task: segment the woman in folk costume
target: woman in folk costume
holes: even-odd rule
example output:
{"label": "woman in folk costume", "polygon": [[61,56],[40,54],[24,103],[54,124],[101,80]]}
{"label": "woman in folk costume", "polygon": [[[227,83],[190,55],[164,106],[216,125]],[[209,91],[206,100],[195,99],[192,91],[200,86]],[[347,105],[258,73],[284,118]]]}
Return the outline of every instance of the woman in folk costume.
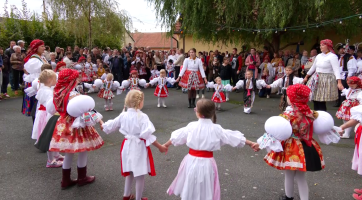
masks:
{"label": "woman in folk costume", "polygon": [[188,89],[188,98],[189,104],[188,108],[192,108],[196,107],[195,103],[196,97],[196,90],[201,90],[205,88],[205,83],[207,83],[207,81],[205,73],[201,59],[197,58],[196,55],[196,50],[197,49],[193,48],[189,50],[189,53],[190,57],[185,59],[184,61],[182,70],[180,72],[179,76],[175,82],[179,82],[179,86],[183,88]]}
{"label": "woman in folk costume", "polygon": [[159,143],[153,133],[155,132],[155,128],[147,115],[141,111],[144,104],[144,95],[141,91],[135,90],[131,90],[127,95],[125,99],[125,106],[128,110],[126,112],[122,112],[119,116],[112,120],[108,120],[106,123],[102,124],[102,130],[108,134],[117,130],[124,135],[125,139],[123,140],[120,153],[121,163],[121,172],[122,176],[126,177],[123,200],[127,200],[134,199],[133,195],[131,195],[132,183],[135,180],[136,193],[135,200],[147,200],[147,198],[142,197],[145,181],[145,175],[156,176],[153,158],[150,146],[151,144],[158,148],[161,153],[166,152],[167,148]]}
{"label": "woman in folk costume", "polygon": [[[336,113],[336,117],[343,120],[343,124],[350,120],[351,116],[351,111],[350,113],[351,108],[360,105],[360,101],[362,100],[362,92],[361,94],[362,89],[362,85],[361,81],[358,77],[354,76],[347,78],[347,83],[349,87],[348,89],[343,89],[342,92],[342,96],[344,96],[347,98],[342,103],[339,109]],[[352,130],[352,128],[347,128],[349,129],[346,129],[344,134],[340,137],[343,138],[349,138]]]}
{"label": "woman in folk costume", "polygon": [[[39,77],[39,76],[41,72],[41,68],[43,64],[48,63],[46,59],[41,55],[43,54],[45,49],[44,42],[44,41],[37,39],[36,39],[31,42],[29,47],[30,49],[25,59],[24,60],[24,68],[29,74],[25,77],[24,82],[25,80],[25,89],[31,87],[32,82]],[[33,117],[33,121],[35,120],[36,102],[35,96],[31,97],[30,97],[26,94],[23,100],[22,113],[27,116],[31,116]]]}
{"label": "woman in folk costume", "polygon": [[332,41],[328,39],[320,41],[320,47],[322,52],[316,57],[314,62],[303,82],[306,83],[311,90],[311,95],[310,100],[312,100],[314,104],[314,110],[320,110],[327,111],[326,104],[327,101],[334,101],[338,99],[338,89],[343,90],[344,88],[341,81],[340,68],[337,55],[334,54]]}
{"label": "woman in folk costume", "polygon": [[308,186],[305,176],[306,171],[321,171],[325,166],[323,155],[320,146],[313,138],[313,126],[314,120],[318,117],[318,113],[312,111],[308,105],[310,90],[307,86],[300,84],[295,84],[287,88],[287,101],[292,106],[290,110],[284,112],[281,116],[290,122],[292,130],[292,136],[281,143],[282,147],[282,151],[279,152],[271,151],[266,155],[264,159],[267,164],[279,170],[285,170],[285,189],[286,195],[281,199],[286,200],[292,200],[294,195],[294,178],[296,179],[299,191],[300,200],[308,200],[309,193]]}
{"label": "woman in folk costume", "polygon": [[[80,94],[74,90],[80,79],[78,71],[71,69],[64,69],[59,74],[58,81],[54,89],[54,95],[53,100],[56,111],[60,114],[60,116],[56,124],[49,148],[49,151],[61,152],[65,152],[65,158],[63,164],[61,188],[65,189],[74,185],[82,186],[94,182],[95,178],[94,176],[87,176],[87,152],[98,149],[105,144],[93,126],[88,126],[73,128],[76,117],[70,116],[69,111],[73,112],[68,105]],[[71,179],[71,167],[72,159],[75,153],[78,153],[78,180],[76,181]],[[85,96],[84,94],[79,96]]]}
{"label": "woman in folk costume", "polygon": [[160,76],[152,79],[147,85],[147,88],[149,85],[153,85],[157,84],[154,94],[154,95],[158,97],[158,102],[157,107],[160,107],[161,102],[162,102],[162,106],[166,108],[165,99],[166,98],[168,97],[169,91],[168,93],[167,83],[172,84],[176,83],[175,82],[174,78],[168,77],[166,77],[166,72],[163,68],[160,72]]}

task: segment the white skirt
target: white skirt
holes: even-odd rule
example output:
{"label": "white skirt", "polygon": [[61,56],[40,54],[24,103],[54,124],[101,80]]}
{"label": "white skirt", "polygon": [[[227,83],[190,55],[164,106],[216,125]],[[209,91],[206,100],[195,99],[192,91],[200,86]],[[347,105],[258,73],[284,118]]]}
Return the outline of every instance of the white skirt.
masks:
{"label": "white skirt", "polygon": [[33,127],[32,134],[32,139],[38,140],[47,123],[47,112],[43,110],[37,110]]}
{"label": "white skirt", "polygon": [[166,192],[170,195],[174,194],[181,197],[182,200],[220,200],[220,188],[218,174],[217,166],[214,158],[209,158],[197,157],[187,154],[181,163],[176,177]]}
{"label": "white skirt", "polygon": [[360,140],[359,143],[359,152],[357,152],[357,145],[355,145],[355,148],[353,157],[352,162],[352,169],[358,171],[356,172],[360,175],[362,175],[362,140]]}
{"label": "white skirt", "polygon": [[122,155],[122,161],[121,159],[122,165],[123,173],[128,172],[133,172],[133,176],[136,177],[147,174],[152,171],[151,170],[147,151],[146,147],[145,142],[139,139],[135,139],[133,138],[129,139],[129,137],[125,142],[121,153]]}

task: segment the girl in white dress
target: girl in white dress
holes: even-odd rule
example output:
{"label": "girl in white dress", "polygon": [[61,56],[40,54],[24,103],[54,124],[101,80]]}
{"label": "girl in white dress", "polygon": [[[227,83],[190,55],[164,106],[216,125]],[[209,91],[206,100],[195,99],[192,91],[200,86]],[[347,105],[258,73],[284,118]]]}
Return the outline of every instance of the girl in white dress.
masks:
{"label": "girl in white dress", "polygon": [[125,101],[125,107],[127,107],[127,112],[122,112],[119,116],[112,120],[108,120],[106,123],[102,124],[102,130],[108,134],[117,130],[125,136],[121,148],[121,175],[126,177],[124,195],[123,200],[127,200],[131,199],[131,189],[133,180],[136,180],[136,200],[147,200],[147,198],[142,198],[142,195],[144,188],[145,175],[148,174],[152,176],[156,175],[151,149],[148,147],[152,144],[159,149],[162,153],[167,151],[167,148],[156,141],[156,137],[152,134],[155,132],[155,128],[147,115],[142,112],[141,110],[144,104],[144,94],[138,90],[131,90],[127,95]]}
{"label": "girl in white dress", "polygon": [[247,140],[241,132],[224,129],[219,125],[214,123],[216,122],[215,106],[213,101],[206,99],[202,99],[197,102],[197,106],[195,108],[196,115],[199,120],[194,122],[189,123],[186,127],[181,128],[173,132],[169,141],[163,145],[167,147],[172,144],[175,146],[186,144],[190,148],[189,152],[182,161],[176,177],[168,189],[167,193],[170,195],[172,194],[179,195],[182,200],[220,200],[220,187],[216,162],[213,157],[213,151],[220,150],[221,145],[228,144],[233,147],[242,147],[246,144],[248,145],[256,151],[259,149],[258,144]]}

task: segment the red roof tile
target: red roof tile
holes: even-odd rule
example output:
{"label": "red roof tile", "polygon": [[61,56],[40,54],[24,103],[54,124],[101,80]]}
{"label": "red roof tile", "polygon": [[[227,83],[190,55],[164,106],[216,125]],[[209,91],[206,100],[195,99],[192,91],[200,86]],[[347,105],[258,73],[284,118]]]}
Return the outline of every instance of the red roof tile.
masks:
{"label": "red roof tile", "polygon": [[[136,33],[132,33],[132,36],[135,42],[134,45],[136,47],[146,47],[148,46],[154,49],[161,48],[170,48],[171,46],[171,39],[170,37],[166,37],[166,33],[164,32],[157,32],[149,33],[145,32],[145,33],[138,32]],[[177,40],[173,39],[172,46],[174,49],[177,45]]]}

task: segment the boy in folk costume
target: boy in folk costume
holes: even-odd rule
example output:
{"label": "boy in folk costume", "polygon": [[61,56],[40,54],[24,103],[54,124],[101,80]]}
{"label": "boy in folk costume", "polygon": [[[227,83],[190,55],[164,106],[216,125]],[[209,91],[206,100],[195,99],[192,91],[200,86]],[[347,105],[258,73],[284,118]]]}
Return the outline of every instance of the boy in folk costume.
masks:
{"label": "boy in folk costume", "polygon": [[261,88],[266,86],[266,84],[264,80],[257,80],[254,78],[253,77],[253,71],[249,70],[246,73],[246,75],[245,80],[239,80],[233,90],[238,89],[244,88],[244,113],[249,114],[250,114],[255,98],[255,92],[257,92],[259,88],[260,90]]}
{"label": "boy in folk costume", "polygon": [[[361,81],[358,77],[354,76],[351,77],[346,80],[349,87],[347,90],[346,88],[341,91],[341,96],[345,96],[346,100],[343,101],[340,107],[336,113],[336,117],[343,120],[343,123],[347,123],[350,120],[351,116],[351,111],[350,113],[351,108],[360,105],[360,101],[362,100],[362,92],[361,94],[362,89],[362,85]],[[345,133],[340,137],[342,138],[349,138],[352,130],[352,126],[351,128],[347,128],[345,129]]]}
{"label": "boy in folk costume", "polygon": [[287,95],[286,91],[289,86],[299,83],[300,84],[302,84],[303,80],[303,78],[299,78],[294,76],[293,70],[291,66],[289,66],[285,68],[286,75],[281,78],[278,79],[271,84],[266,86],[266,88],[278,88],[282,91],[282,95],[281,100],[279,107],[281,111],[285,111],[285,110],[287,106]]}
{"label": "boy in folk costume", "polygon": [[172,84],[176,83],[175,82],[175,79],[170,77],[166,77],[166,72],[163,68],[160,72],[160,76],[153,79],[147,84],[147,88],[150,85],[154,85],[157,83],[156,89],[155,90],[154,95],[158,97],[158,101],[157,108],[158,106],[159,108],[162,101],[162,105],[165,109],[167,107],[165,103],[165,98],[167,98],[169,93],[168,91],[167,84],[167,83]]}

